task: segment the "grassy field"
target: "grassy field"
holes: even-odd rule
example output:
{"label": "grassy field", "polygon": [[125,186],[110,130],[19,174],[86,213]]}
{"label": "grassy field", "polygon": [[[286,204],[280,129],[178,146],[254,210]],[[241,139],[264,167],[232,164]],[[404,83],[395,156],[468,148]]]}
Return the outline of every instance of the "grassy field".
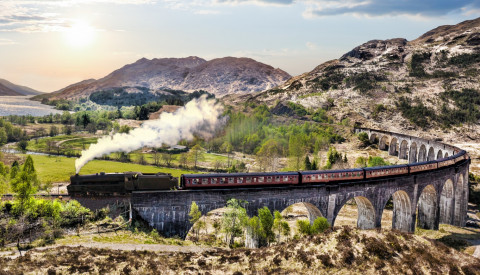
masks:
{"label": "grassy field", "polygon": [[[36,155],[31,155],[34,161],[35,167],[37,171],[39,179],[43,182],[68,182],[71,175],[75,175],[75,158],[42,156]],[[197,173],[193,171],[177,169],[163,168],[146,165],[99,160],[90,161],[86,166],[84,166],[80,172],[82,174],[92,174],[100,172],[108,172],[106,173],[116,172],[135,171],[147,173],[156,173],[158,172],[169,173],[178,178],[181,174],[190,173]]]}
{"label": "grassy field", "polygon": [[[208,153],[203,154],[204,158],[203,159],[199,161],[199,166],[204,167],[213,167],[215,162],[218,161],[222,163],[222,165],[226,165],[227,161],[227,157],[225,156],[214,154]],[[143,155],[147,163],[152,164],[154,163],[153,154],[149,153],[143,154]],[[136,151],[130,154],[131,161],[137,162],[141,154],[139,151]],[[180,154],[173,154],[172,153],[174,161],[173,159],[172,164],[174,166],[178,166],[180,165],[179,161],[180,157]],[[111,157],[114,158],[116,154],[112,154]],[[159,163],[163,163],[162,159]],[[229,160],[232,161],[232,159]]]}
{"label": "grassy field", "polygon": [[[67,148],[74,151],[79,153],[82,150],[88,148],[91,143],[96,143],[98,138],[96,137],[77,135],[59,135],[59,136],[43,138],[29,141],[27,148],[27,150],[41,152],[47,152],[47,141],[54,141],[56,145],[57,143],[61,143],[60,148],[61,152],[65,153],[64,152]],[[53,148],[54,152],[57,149]]]}

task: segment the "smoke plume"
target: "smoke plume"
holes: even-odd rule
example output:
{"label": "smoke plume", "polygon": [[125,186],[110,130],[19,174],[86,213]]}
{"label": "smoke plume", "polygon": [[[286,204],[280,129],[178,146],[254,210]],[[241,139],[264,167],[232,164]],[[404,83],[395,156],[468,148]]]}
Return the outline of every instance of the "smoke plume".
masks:
{"label": "smoke plume", "polygon": [[145,147],[160,147],[162,144],[173,145],[177,144],[181,139],[191,140],[194,133],[201,134],[213,134],[215,129],[221,122],[220,116],[223,110],[222,106],[213,100],[207,100],[205,95],[189,102],[183,107],[172,113],[163,112],[159,118],[160,119],[144,122],[141,127],[131,130],[128,134],[124,133],[118,133],[112,136],[107,136],[98,140],[96,144],[92,144],[88,150],[83,150],[81,157],[75,161],[77,175],[81,168],[90,161],[97,157],[115,152],[123,152],[127,153]]}

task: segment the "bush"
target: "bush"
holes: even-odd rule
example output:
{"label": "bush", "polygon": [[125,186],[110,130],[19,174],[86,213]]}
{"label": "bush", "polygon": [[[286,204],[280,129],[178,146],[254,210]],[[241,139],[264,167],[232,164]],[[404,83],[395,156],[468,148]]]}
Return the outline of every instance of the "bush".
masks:
{"label": "bush", "polygon": [[314,221],[314,222],[312,226],[312,231],[314,234],[317,233],[322,233],[326,231],[330,226],[326,218],[322,217],[317,217]]}

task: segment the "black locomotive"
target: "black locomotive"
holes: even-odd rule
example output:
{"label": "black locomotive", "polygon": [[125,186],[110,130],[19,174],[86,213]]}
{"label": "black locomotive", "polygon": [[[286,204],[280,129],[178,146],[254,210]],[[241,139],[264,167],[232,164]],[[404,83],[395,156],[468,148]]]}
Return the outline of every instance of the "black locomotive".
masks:
{"label": "black locomotive", "polygon": [[168,190],[176,188],[178,185],[178,178],[172,177],[172,174],[160,173],[144,173],[136,172],[114,173],[100,173],[89,175],[75,175],[70,177],[71,184],[66,187],[70,196],[83,195],[119,195],[131,193],[133,191],[164,190]]}

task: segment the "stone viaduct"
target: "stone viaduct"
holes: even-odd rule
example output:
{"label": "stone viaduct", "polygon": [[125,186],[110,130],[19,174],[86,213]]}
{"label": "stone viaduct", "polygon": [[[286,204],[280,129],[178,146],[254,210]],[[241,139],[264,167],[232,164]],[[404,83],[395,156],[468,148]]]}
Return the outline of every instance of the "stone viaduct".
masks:
{"label": "stone viaduct", "polygon": [[[294,203],[304,203],[308,210],[310,222],[319,216],[324,216],[333,226],[339,212],[345,203],[351,199],[355,199],[358,209],[357,227],[363,229],[380,228],[384,208],[389,200],[393,199],[393,216],[392,227],[405,232],[414,232],[416,226],[427,229],[438,229],[440,223],[464,226],[466,221],[468,194],[468,175],[470,160],[468,159],[450,166],[414,174],[405,174],[375,179],[336,183],[332,185],[320,184],[275,187],[193,190],[165,191],[133,192],[131,198],[132,206],[141,217],[165,236],[185,236],[192,225],[187,220],[192,200],[196,202],[203,214],[225,206],[228,199],[235,198],[248,201],[246,208],[249,215],[256,215],[257,209],[266,206],[271,210],[281,211]],[[379,148],[403,159],[408,159],[410,163],[441,159],[445,157],[463,153],[460,149],[440,142],[384,131],[356,128],[355,133],[366,132],[372,143],[378,143]]]}

